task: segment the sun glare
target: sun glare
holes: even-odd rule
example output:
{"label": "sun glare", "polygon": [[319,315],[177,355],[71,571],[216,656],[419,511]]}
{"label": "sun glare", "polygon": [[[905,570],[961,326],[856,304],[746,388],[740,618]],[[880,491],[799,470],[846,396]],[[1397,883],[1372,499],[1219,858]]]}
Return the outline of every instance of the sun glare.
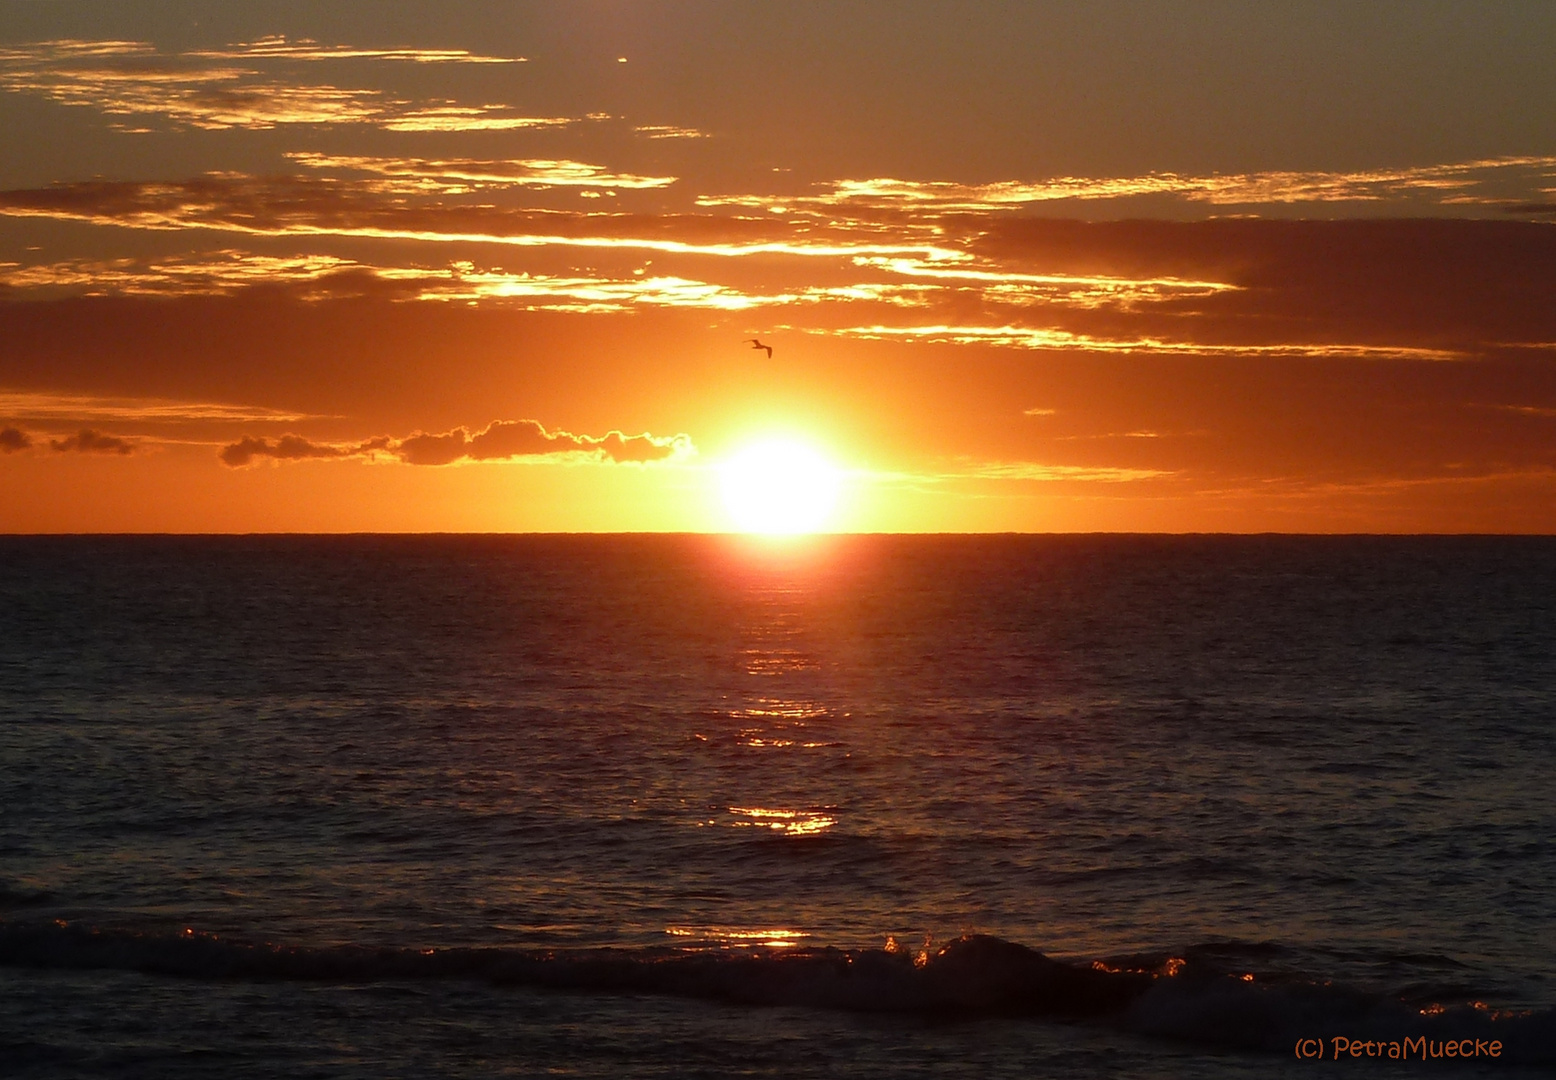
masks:
{"label": "sun glare", "polygon": [[841,489],[842,475],[838,468],[810,446],[792,440],[771,440],[749,445],[727,460],[720,470],[723,501],[736,528],[741,532],[789,535],[819,531],[829,523]]}

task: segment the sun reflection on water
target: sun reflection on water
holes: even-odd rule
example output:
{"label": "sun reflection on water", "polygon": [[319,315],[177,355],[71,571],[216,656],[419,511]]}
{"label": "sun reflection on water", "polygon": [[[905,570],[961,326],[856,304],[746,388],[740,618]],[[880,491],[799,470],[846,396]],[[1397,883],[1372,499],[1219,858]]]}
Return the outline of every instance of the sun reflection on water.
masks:
{"label": "sun reflection on water", "polygon": [[764,697],[757,699],[756,705],[740,710],[740,715],[748,717],[765,717],[801,721],[821,717],[828,714],[828,709],[817,703]]}
{"label": "sun reflection on water", "polygon": [[757,827],[770,829],[791,836],[819,835],[837,824],[837,819],[824,811],[776,809],[730,806],[729,812],[747,819],[730,822],[733,827]]}
{"label": "sun reflection on water", "polygon": [[765,929],[740,929],[712,926],[697,927],[679,926],[666,926],[665,934],[678,938],[689,939],[697,945],[727,948],[796,948],[802,940],[810,936],[807,932],[785,928]]}

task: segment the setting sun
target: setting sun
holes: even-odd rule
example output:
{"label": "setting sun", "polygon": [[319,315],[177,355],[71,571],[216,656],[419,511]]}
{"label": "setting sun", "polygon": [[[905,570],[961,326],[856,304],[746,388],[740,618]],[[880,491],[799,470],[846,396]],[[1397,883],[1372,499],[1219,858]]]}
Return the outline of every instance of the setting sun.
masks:
{"label": "setting sun", "polygon": [[821,530],[829,523],[840,493],[842,477],[840,470],[811,446],[792,440],[775,439],[744,446],[720,468],[723,502],[735,527],[742,532],[770,534],[796,534]]}

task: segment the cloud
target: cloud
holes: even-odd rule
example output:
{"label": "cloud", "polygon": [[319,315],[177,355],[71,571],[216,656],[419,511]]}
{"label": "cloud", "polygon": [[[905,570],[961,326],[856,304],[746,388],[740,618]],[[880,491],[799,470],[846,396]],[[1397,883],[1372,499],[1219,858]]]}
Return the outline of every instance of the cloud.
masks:
{"label": "cloud", "polygon": [[[736,311],[782,308],[794,330],[878,340],[912,340],[1082,353],[1430,360],[1463,359],[1515,347],[1549,351],[1556,340],[1556,233],[1546,223],[1511,219],[1141,220],[1084,221],[997,213],[944,219],[933,239],[919,242],[923,223],[900,229],[885,221],[831,225],[808,219],[711,213],[591,212],[506,205],[555,180],[610,184],[628,177],[591,164],[561,160],[335,156],[312,154],[297,159],[309,171],[289,178],[219,174],[178,182],[87,182],[0,192],[0,214],[46,217],[184,234],[174,242],[213,245],[212,231],[297,245],[303,253],[285,257],[226,248],[177,255],[0,265],[0,285],[27,294],[230,295],[259,284],[310,302],[358,296],[577,313],[623,312],[648,308]],[[351,169],[367,176],[329,176],[328,169]],[[600,265],[575,270],[583,256]]]}
{"label": "cloud", "polygon": [[28,434],[16,428],[7,426],[0,429],[0,453],[8,454],[25,450],[32,446],[33,440]]}
{"label": "cloud", "polygon": [[990,265],[953,264],[906,257],[855,257],[855,265],[877,267],[895,274],[966,284],[976,287],[986,299],[1008,303],[1046,302],[1093,308],[1105,304],[1132,304],[1168,298],[1181,299],[1208,296],[1238,287],[1226,282],[1165,277],[1143,278],[1109,275],[1024,272]]}
{"label": "cloud", "polygon": [[939,479],[977,479],[1055,481],[1125,483],[1157,479],[1174,475],[1172,470],[1102,466],[1080,466],[1045,464],[1033,462],[993,462],[973,466],[965,471],[942,474]]}
{"label": "cloud", "polygon": [[50,446],[57,452],[76,452],[127,455],[132,453],[134,448],[132,443],[124,439],[102,433],[90,428],[83,428],[78,433],[63,440],[50,440]]}
{"label": "cloud", "polygon": [[335,256],[317,255],[286,258],[228,250],[180,257],[67,260],[29,266],[0,263],[0,286],[37,293],[100,296],[232,295],[257,285],[286,290],[288,296],[307,301],[366,296],[403,300],[488,303],[529,309],[584,313],[623,312],[638,306],[727,310],[832,302],[870,301],[899,306],[918,306],[935,287],[911,284],[861,283],[844,286],[806,286],[791,292],[759,294],[705,281],[667,275],[616,277],[561,276],[476,268],[474,263],[461,260],[440,268],[399,265],[372,265]]}
{"label": "cloud", "polygon": [[466,50],[401,48],[383,49],[360,48],[342,45],[325,46],[310,38],[289,39],[284,35],[269,35],[251,42],[237,43],[224,50],[193,51],[185,55],[221,59],[279,59],[305,61],[318,61],[352,59],[370,59],[424,63],[509,64],[526,62],[526,57],[496,57],[470,53]]}
{"label": "cloud", "polygon": [[707,133],[697,129],[668,125],[640,125],[634,127],[632,131],[643,135],[650,139],[696,139],[712,137]]}
{"label": "cloud", "polygon": [[40,95],[63,105],[95,108],[112,116],[161,115],[178,125],[210,130],[235,128],[266,129],[285,124],[361,123],[380,120],[395,111],[379,91],[320,85],[304,86],[254,78],[254,72],[224,67],[176,70],[119,70],[91,67],[9,70],[0,67],[0,89]]}
{"label": "cloud", "polygon": [[443,433],[416,432],[402,439],[379,437],[356,443],[324,443],[289,434],[275,440],[249,436],[222,448],[218,458],[231,467],[244,467],[262,459],[285,460],[363,458],[390,459],[412,465],[441,466],[464,461],[480,462],[513,460],[563,454],[582,455],[616,463],[648,463],[683,456],[696,452],[688,436],[656,437],[649,434],[629,435],[614,430],[603,436],[576,435],[562,430],[549,431],[536,420],[497,421],[474,433],[462,426]]}
{"label": "cloud", "polygon": [[274,128],[281,125],[368,124],[396,131],[510,130],[575,123],[571,118],[525,117],[506,104],[463,105],[445,100],[403,101],[376,89],[301,82],[255,68],[303,60],[371,59],[428,63],[518,63],[522,58],[481,57],[461,50],[362,49],[272,38],[228,49],[165,53],[144,42],[45,41],[0,49],[0,89],[40,96],[64,105],[93,108],[111,116],[161,116],[177,126],[210,130]]}
{"label": "cloud", "polygon": [[155,48],[148,43],[117,40],[90,41],[67,39],[62,39],[0,47],[0,64],[33,64],[106,57],[144,56],[156,54]]}
{"label": "cloud", "polygon": [[[408,190],[462,193],[476,186],[582,187],[616,189],[652,189],[665,187],[676,182],[677,177],[653,177],[611,172],[602,166],[568,160],[536,159],[505,160],[396,158],[334,155],[312,152],[292,152],[285,156],[309,168],[357,171],[419,181]],[[444,182],[428,185],[427,180]]]}
{"label": "cloud", "polygon": [[27,266],[0,263],[0,285],[11,289],[91,295],[149,296],[162,295],[227,295],[256,286],[286,287],[296,297],[311,299],[407,291],[402,281],[409,277],[447,276],[436,271],[368,267],[356,261],[328,255],[270,256],[228,249],[181,256],[102,259],[79,258]]}
{"label": "cloud", "polygon": [[110,397],[19,391],[0,391],[0,416],[38,420],[69,421],[80,423],[96,421],[185,422],[292,422],[310,418],[309,414],[245,405],[213,402],[177,401],[160,398]]}
{"label": "cloud", "polygon": [[1549,418],[1556,418],[1556,407],[1509,404],[1478,405],[1478,407],[1510,412],[1530,417]]}
{"label": "cloud", "polygon": [[1224,281],[1239,287],[1180,303],[1170,298],[1132,312],[1081,313],[1067,320],[1044,319],[1071,332],[1116,340],[1137,337],[1173,344],[1367,346],[1362,355],[1382,355],[1391,347],[1432,350],[1422,356],[1481,354],[1487,349],[1556,341],[1556,307],[1548,302],[1556,287],[1556,230],[1545,224],[1510,220],[1418,219],[1290,220],[1227,219],[1191,222],[1128,220],[1097,222],[1004,218],[990,224],[969,248],[976,260],[1018,267],[1044,266],[1075,272],[1107,272],[1141,279],[1167,276]]}
{"label": "cloud", "polygon": [[1462,352],[1407,346],[1340,343],[1284,342],[1253,344],[1234,344],[1189,340],[1172,341],[1148,337],[1100,337],[1053,328],[1009,326],[945,325],[891,326],[876,325],[838,329],[831,332],[846,336],[879,340],[908,339],[964,345],[989,344],[1037,350],[1149,354],[1154,353],[1181,353],[1210,356],[1287,357],[1321,357],[1367,359],[1453,360],[1466,358]]}
{"label": "cloud", "polygon": [[383,114],[377,123],[386,130],[401,132],[448,132],[507,131],[537,128],[565,127],[579,121],[573,118],[557,117],[536,117],[519,114],[509,106],[498,104],[485,104],[477,106],[460,106],[454,105],[426,106]]}
{"label": "cloud", "polygon": [[522,248],[556,247],[722,257],[798,256],[807,258],[912,257],[928,262],[965,260],[970,256],[940,243],[880,242],[875,229],[864,239],[852,228],[796,230],[785,222],[702,215],[603,214],[413,201],[386,194],[375,182],[304,176],[257,178],[236,174],[215,174],[175,183],[93,181],[0,192],[0,214],[75,220],[156,230],[213,229],[263,236],[366,238],[444,243],[480,243]]}
{"label": "cloud", "polygon": [[300,460],[316,458],[339,458],[370,455],[373,451],[383,449],[385,444],[383,440],[372,440],[352,446],[347,446],[313,442],[302,437],[288,434],[274,441],[261,437],[246,437],[235,443],[223,447],[217,456],[230,467],[246,467],[262,457],[280,460]]}
{"label": "cloud", "polygon": [[1167,172],[1128,177],[1058,177],[1035,181],[1010,180],[976,184],[883,177],[861,180],[844,179],[828,183],[820,194],[702,196],[697,203],[703,206],[735,206],[752,209],[843,208],[911,209],[919,215],[1007,212],[1048,202],[1114,200],[1159,196],[1218,205],[1261,205],[1303,203],[1374,202],[1417,196],[1445,205],[1484,202],[1495,205],[1507,201],[1507,196],[1476,193],[1485,185],[1508,185],[1525,190],[1544,179],[1556,162],[1556,156],[1511,156],[1405,168],[1344,171],[1270,171],[1234,174],[1188,175]]}
{"label": "cloud", "polygon": [[503,460],[563,453],[581,453],[601,456],[611,461],[643,463],[665,459],[692,452],[690,438],[684,435],[658,439],[648,434],[627,435],[617,430],[600,437],[573,434],[560,430],[548,432],[539,422],[532,420],[496,421],[474,435],[462,426],[441,434],[418,433],[390,445],[390,451],[411,465],[446,465],[462,460],[481,461]]}

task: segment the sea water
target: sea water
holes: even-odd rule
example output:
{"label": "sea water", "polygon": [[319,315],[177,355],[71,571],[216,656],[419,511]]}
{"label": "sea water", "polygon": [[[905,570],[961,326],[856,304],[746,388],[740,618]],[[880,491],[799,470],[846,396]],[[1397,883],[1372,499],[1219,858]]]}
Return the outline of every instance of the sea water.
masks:
{"label": "sea water", "polygon": [[1208,537],[411,537],[0,537],[0,1075],[37,1077],[1228,1076],[1309,1075],[1366,1061],[1391,1075],[1547,1075],[1556,1065],[1556,547],[1550,538]]}

